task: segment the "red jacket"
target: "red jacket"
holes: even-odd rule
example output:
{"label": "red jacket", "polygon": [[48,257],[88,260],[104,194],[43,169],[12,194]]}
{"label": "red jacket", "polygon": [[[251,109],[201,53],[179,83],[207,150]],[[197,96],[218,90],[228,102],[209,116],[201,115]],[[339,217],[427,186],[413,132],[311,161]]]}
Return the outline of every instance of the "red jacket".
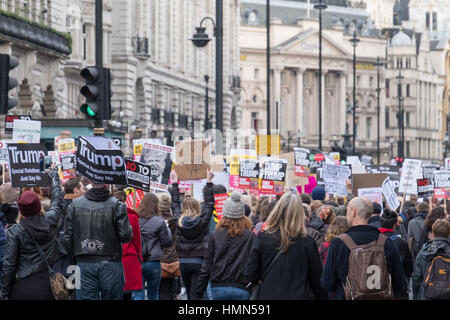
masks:
{"label": "red jacket", "polygon": [[133,231],[133,237],[131,241],[122,245],[123,251],[122,262],[124,270],[125,276],[125,284],[124,291],[130,291],[139,290],[143,288],[142,276],[142,271],[140,261],[142,261],[141,240],[140,227],[138,219],[138,214],[133,210],[127,207],[128,219]]}

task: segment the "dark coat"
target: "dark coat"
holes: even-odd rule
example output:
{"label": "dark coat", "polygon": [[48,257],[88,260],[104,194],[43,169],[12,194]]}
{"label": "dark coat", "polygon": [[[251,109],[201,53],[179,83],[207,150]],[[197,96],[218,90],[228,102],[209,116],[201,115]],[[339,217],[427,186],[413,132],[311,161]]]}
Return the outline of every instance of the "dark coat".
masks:
{"label": "dark coat", "polygon": [[[326,264],[320,281],[322,288],[329,292],[336,292],[335,300],[345,300],[345,294],[342,286],[346,281],[348,270],[350,250],[341,239],[335,238],[331,243],[328,252]],[[406,292],[407,286],[407,282],[397,247],[392,240],[387,239],[384,247],[388,271],[391,275],[394,294],[397,297],[403,296]],[[358,245],[368,244],[378,239],[380,232],[377,228],[367,225],[351,226],[346,232],[353,240]]]}
{"label": "dark coat", "polygon": [[160,216],[154,216],[149,219],[139,218],[139,222],[140,226],[142,241],[145,246],[142,250],[143,260],[146,261],[159,261],[163,258],[164,254],[163,249],[169,247],[172,239],[170,231],[166,224],[166,221]]}
{"label": "dark coat", "polygon": [[380,229],[380,233],[381,232],[387,237],[392,239],[393,238],[399,252],[401,261],[406,278],[409,279],[413,271],[413,264],[414,264],[411,253],[409,249],[407,241],[399,235],[394,233],[392,230],[390,231],[387,229]]}
{"label": "dark coat", "polygon": [[[328,300],[327,295],[320,286],[320,276],[322,272],[322,264],[320,259],[316,243],[310,236],[294,238],[287,252],[281,254],[278,259],[269,271],[261,285],[260,292],[258,299],[263,300],[306,300],[314,298]],[[258,233],[256,246],[252,249],[245,272],[245,277],[247,281],[254,283],[258,282],[277,253],[280,243],[280,234],[268,234],[267,231]]]}
{"label": "dark coat", "polygon": [[380,227],[381,229],[381,219],[380,215],[373,215],[375,216],[371,216],[369,220],[368,225],[374,226],[375,227],[379,229]]}
{"label": "dark coat", "polygon": [[210,234],[207,251],[204,258],[199,279],[197,283],[197,292],[201,295],[206,289],[209,280],[211,280],[211,287],[222,287],[227,286],[245,289],[248,283],[244,277],[244,272],[251,249],[256,245],[256,237],[253,232],[249,230],[245,230],[242,235],[232,238],[228,235],[226,230],[220,229]]}
{"label": "dark coat", "polygon": [[215,203],[213,191],[213,183],[207,183],[206,188],[205,206],[204,206],[200,215],[194,218],[185,217],[182,222],[182,226],[179,225],[178,220],[176,225],[177,241],[176,249],[179,258],[189,258],[198,257],[202,258],[206,252],[208,244],[208,235],[209,231],[208,226],[215,207]]}
{"label": "dark coat", "polygon": [[176,228],[177,220],[181,213],[181,201],[179,191],[178,183],[174,183],[170,189],[171,199],[171,206],[172,216],[164,217],[167,222],[172,237],[170,246],[164,249],[164,255],[160,262],[166,263],[170,263],[174,262],[178,260],[178,256],[176,250]]}

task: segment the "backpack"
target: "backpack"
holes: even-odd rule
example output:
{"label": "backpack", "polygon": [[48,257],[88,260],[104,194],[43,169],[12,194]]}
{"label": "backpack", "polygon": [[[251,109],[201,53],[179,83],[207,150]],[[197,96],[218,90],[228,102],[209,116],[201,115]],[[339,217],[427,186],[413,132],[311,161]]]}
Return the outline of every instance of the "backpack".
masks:
{"label": "backpack", "polygon": [[344,285],[344,290],[347,300],[372,300],[393,299],[393,294],[391,277],[387,269],[384,247],[387,237],[380,233],[378,240],[371,243],[357,246],[348,234],[344,233],[337,237],[342,240],[350,250],[348,270],[346,281]]}
{"label": "backpack", "polygon": [[445,253],[443,254],[439,254],[433,258],[431,262],[427,264],[426,272],[426,276],[424,282],[424,292],[425,296],[429,299],[444,300],[450,300],[450,253]]}

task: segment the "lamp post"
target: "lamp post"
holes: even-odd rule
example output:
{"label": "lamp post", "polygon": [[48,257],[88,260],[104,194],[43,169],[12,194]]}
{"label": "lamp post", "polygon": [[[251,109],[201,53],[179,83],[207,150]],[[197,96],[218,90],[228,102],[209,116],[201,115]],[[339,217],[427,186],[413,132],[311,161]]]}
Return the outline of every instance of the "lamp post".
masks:
{"label": "lamp post", "polygon": [[216,90],[216,127],[221,133],[223,130],[223,0],[216,0],[216,22],[210,17],[206,17],[201,20],[200,26],[195,28],[196,32],[193,36],[192,40],[195,46],[201,48],[206,46],[210,40],[209,36],[205,32],[206,27],[202,27],[202,23],[207,19],[211,20],[214,26],[214,36],[216,39],[216,76],[215,80]]}
{"label": "lamp post", "polygon": [[399,134],[398,151],[399,155],[398,156],[403,159],[404,157],[404,128],[403,117],[404,119],[402,101],[403,100],[402,95],[402,84],[401,82],[404,77],[401,74],[401,70],[399,70],[399,75],[396,77],[398,81],[398,101],[399,109],[398,113],[399,127]]}
{"label": "lamp post", "polygon": [[318,78],[319,84],[318,94],[319,98],[319,141],[318,146],[319,150],[322,150],[322,10],[326,10],[327,6],[324,2],[320,2],[314,5],[314,9],[320,10],[319,11],[319,74]]}
{"label": "lamp post", "polygon": [[356,34],[356,30],[354,30],[353,37],[349,40],[354,48],[353,53],[353,143],[352,150],[354,155],[356,153],[355,149],[356,143],[356,129],[355,131],[356,125],[356,47],[360,39],[357,38]]}
{"label": "lamp post", "polygon": [[377,96],[377,160],[378,166],[380,163],[380,90],[381,92],[380,85],[380,66],[382,66],[385,64],[381,62],[379,57],[377,57],[377,62],[373,65],[377,67],[377,90],[376,88]]}
{"label": "lamp post", "polygon": [[393,150],[394,142],[394,138],[393,136],[389,136],[388,139],[388,140],[390,144],[390,159],[393,159]]}
{"label": "lamp post", "polygon": [[348,116],[352,113],[352,109],[350,103],[348,99],[346,99],[346,117],[345,134],[341,136],[344,138],[344,139],[342,147],[343,153],[344,151],[345,156],[350,155],[352,151],[352,145],[350,141],[351,134],[350,136],[349,131]]}
{"label": "lamp post", "polygon": [[209,99],[208,94],[209,96],[208,87],[209,76],[205,74],[204,79],[206,83],[205,88],[205,131],[209,129]]}
{"label": "lamp post", "polygon": [[267,134],[269,137],[271,133],[270,122],[270,67],[270,0],[266,0],[266,74],[267,80],[266,93],[267,97],[266,104],[266,120]]}

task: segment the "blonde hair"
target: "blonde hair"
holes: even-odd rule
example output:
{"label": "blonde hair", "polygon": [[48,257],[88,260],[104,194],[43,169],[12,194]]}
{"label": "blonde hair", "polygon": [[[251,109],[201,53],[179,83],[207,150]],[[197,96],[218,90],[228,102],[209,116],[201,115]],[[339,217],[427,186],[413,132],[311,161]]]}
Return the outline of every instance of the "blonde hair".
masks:
{"label": "blonde hair", "polygon": [[328,228],[326,233],[325,240],[326,242],[330,242],[338,236],[343,233],[347,231],[348,227],[348,225],[347,220],[345,216],[337,216],[333,221]]}
{"label": "blonde hair", "polygon": [[179,219],[178,223],[180,227],[182,226],[182,222],[185,217],[195,217],[200,215],[201,211],[200,203],[195,199],[190,197],[185,199],[182,205],[181,215]]}
{"label": "blonde hair", "polygon": [[305,227],[303,205],[300,197],[291,193],[286,193],[279,200],[267,219],[267,226],[266,231],[271,234],[280,232],[281,240],[279,249],[283,252],[286,252],[289,248],[291,239],[299,236],[306,237],[307,233]]}

